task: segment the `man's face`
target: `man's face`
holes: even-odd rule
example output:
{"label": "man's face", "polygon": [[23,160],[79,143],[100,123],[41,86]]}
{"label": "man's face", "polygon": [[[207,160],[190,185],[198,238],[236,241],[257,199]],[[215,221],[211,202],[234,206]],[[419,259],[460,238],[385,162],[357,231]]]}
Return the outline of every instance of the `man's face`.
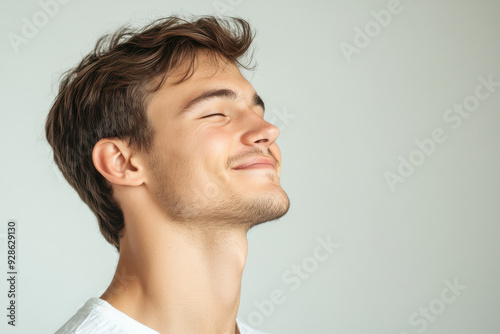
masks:
{"label": "man's face", "polygon": [[[281,154],[276,142],[280,130],[263,119],[264,110],[252,86],[241,74],[234,64],[217,59],[218,65],[203,53],[199,53],[197,66],[192,77],[180,84],[172,85],[180,76],[170,76],[163,87],[154,95],[148,107],[149,121],[156,132],[152,149],[148,159],[149,170],[146,184],[154,199],[169,218],[177,222],[208,223],[200,225],[214,227],[213,224],[251,227],[260,223],[279,218],[287,212],[290,204],[289,199],[280,184]],[[189,102],[209,91],[217,93],[190,106],[189,110],[184,109]],[[263,164],[262,158],[274,163],[275,167]],[[247,164],[254,164],[245,168],[235,168]]]}

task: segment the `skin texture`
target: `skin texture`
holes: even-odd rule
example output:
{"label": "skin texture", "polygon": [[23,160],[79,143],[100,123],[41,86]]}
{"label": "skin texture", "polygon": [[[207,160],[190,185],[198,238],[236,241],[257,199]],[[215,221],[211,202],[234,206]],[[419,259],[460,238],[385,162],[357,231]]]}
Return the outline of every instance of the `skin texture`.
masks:
{"label": "skin texture", "polygon": [[[219,57],[214,59],[199,51],[194,75],[182,84],[174,85],[183,73],[182,67],[168,77],[161,89],[152,96],[147,109],[148,118],[155,132],[154,142],[150,153],[132,150],[125,142],[115,138],[104,138],[95,145],[93,153],[94,165],[113,187],[114,195],[124,212],[125,226],[120,243],[120,256],[114,279],[101,298],[132,318],[161,333],[238,333],[236,322],[241,290],[241,279],[247,256],[247,232],[253,226],[282,217],[289,210],[290,200],[280,185],[281,153],[276,143],[279,133],[278,128],[263,119],[263,108],[254,101],[255,90],[234,64]],[[205,91],[213,89],[229,89],[237,93],[237,98],[216,97],[203,101],[186,112],[182,112],[184,105]],[[276,168],[232,169],[256,157],[275,158]]]}

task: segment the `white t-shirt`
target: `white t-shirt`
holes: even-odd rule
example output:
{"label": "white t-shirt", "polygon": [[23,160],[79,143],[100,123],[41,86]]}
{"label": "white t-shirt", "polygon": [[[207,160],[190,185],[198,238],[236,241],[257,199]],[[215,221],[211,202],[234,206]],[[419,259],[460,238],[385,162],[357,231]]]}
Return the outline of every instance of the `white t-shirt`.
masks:
{"label": "white t-shirt", "polygon": [[[142,324],[118,310],[104,300],[99,298],[91,298],[78,310],[76,314],[65,323],[55,334],[99,334],[103,333],[110,334],[158,334],[160,333]],[[236,318],[236,322],[241,334],[268,334],[256,330],[247,325],[240,322]]]}

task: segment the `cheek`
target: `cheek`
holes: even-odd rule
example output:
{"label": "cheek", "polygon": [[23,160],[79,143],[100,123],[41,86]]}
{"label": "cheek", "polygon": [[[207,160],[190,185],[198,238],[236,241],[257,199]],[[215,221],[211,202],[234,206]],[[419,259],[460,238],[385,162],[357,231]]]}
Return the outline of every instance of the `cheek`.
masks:
{"label": "cheek", "polygon": [[207,131],[207,133],[197,139],[197,145],[193,148],[198,156],[203,158],[208,164],[207,168],[210,167],[215,167],[220,168],[222,163],[226,163],[230,153],[231,142],[230,139],[231,137],[226,133],[222,131],[218,130],[214,130],[210,131]]}
{"label": "cheek", "polygon": [[163,149],[161,153],[163,157],[173,163],[175,160],[175,169],[179,169],[178,173],[188,174],[195,178],[206,169],[209,167],[211,161],[215,160],[223,154],[225,138],[227,139],[223,131],[214,127],[203,126],[203,124],[194,127],[191,120],[191,124],[181,124],[168,135],[165,135],[162,139],[161,145]]}
{"label": "cheek", "polygon": [[217,123],[211,124],[204,123],[197,127],[179,126],[170,133],[162,137],[159,150],[157,150],[162,156],[165,162],[172,167],[175,171],[173,176],[179,178],[206,179],[208,174],[211,178],[215,175],[219,175],[217,178],[221,177],[221,173],[225,168],[231,153],[232,143],[234,135],[226,125]]}
{"label": "cheek", "polygon": [[170,181],[180,179],[184,180],[189,173],[189,168],[193,163],[192,159],[193,155],[190,142],[187,139],[186,134],[178,129],[169,129],[163,128],[161,134],[156,135],[155,142],[154,151],[150,160],[151,169],[155,170],[160,175]]}

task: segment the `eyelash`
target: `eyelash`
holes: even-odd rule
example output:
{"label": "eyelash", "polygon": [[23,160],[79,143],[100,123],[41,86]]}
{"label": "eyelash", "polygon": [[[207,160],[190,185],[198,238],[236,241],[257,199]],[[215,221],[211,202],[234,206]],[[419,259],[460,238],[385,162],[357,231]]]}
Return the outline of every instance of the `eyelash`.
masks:
{"label": "eyelash", "polygon": [[211,116],[220,115],[225,117],[227,115],[220,113],[217,113],[213,114],[207,115],[201,118],[206,118]]}

